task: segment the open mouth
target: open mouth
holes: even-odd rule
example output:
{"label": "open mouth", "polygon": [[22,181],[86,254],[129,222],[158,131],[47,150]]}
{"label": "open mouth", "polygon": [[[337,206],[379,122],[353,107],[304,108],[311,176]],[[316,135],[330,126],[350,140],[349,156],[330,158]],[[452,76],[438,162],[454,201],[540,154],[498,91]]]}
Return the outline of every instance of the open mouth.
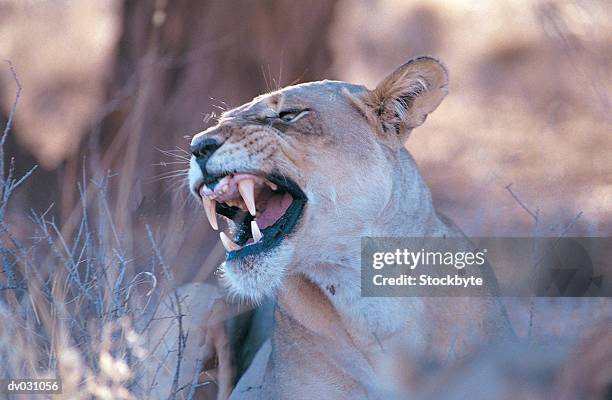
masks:
{"label": "open mouth", "polygon": [[263,252],[281,243],[284,238],[292,232],[300,218],[307,199],[304,193],[295,182],[287,178],[275,175],[262,176],[248,173],[238,173],[207,179],[198,189],[207,217],[214,230],[218,229],[217,214],[221,215],[231,220],[229,237],[224,231],[220,232],[220,238],[227,252],[227,260]]}

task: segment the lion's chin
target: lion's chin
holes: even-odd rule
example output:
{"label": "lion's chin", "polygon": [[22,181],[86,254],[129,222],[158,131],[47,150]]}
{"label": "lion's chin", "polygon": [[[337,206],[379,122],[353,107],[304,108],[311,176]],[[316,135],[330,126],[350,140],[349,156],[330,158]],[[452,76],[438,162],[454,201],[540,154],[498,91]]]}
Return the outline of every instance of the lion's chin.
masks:
{"label": "lion's chin", "polygon": [[228,291],[229,296],[241,301],[257,304],[260,304],[265,298],[274,296],[277,290],[281,285],[289,264],[291,251],[284,246],[280,246],[270,250],[264,254],[257,254],[226,260],[221,266],[220,270],[222,280]]}

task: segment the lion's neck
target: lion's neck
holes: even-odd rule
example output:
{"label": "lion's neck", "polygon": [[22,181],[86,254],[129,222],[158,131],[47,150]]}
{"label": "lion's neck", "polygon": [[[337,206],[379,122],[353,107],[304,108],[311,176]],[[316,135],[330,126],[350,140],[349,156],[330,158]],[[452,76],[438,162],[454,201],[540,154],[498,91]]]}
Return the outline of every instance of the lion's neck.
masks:
{"label": "lion's neck", "polygon": [[[274,363],[279,366],[274,376],[278,397],[311,398],[315,397],[338,398],[364,398],[368,397],[361,382],[373,381],[374,375],[371,361],[366,351],[367,345],[341,314],[341,311],[325,294],[318,285],[302,275],[288,276],[279,294],[275,315],[275,326],[272,343],[272,358]],[[305,396],[296,395],[295,389],[305,387],[311,388]],[[328,377],[325,381],[321,381],[320,375]],[[306,367],[310,365],[317,365],[315,369]],[[315,393],[326,393],[320,397]]]}
{"label": "lion's neck", "polygon": [[370,235],[381,237],[441,236],[449,234],[452,229],[439,219],[434,207],[430,191],[421,175],[415,162],[412,157],[406,150],[402,149],[397,155],[397,165],[394,170],[394,186],[390,197],[385,207],[381,209],[377,223]]}
{"label": "lion's neck", "polygon": [[[354,254],[360,254],[360,238],[345,238],[348,244],[346,254],[340,254],[329,262],[310,265],[300,265],[299,269],[318,290],[298,291],[295,285],[288,291],[297,295],[290,299],[281,297],[279,303],[287,302],[286,308],[296,321],[315,325],[319,324],[329,326],[325,318],[336,318],[350,336],[371,342],[387,337],[406,327],[409,322],[413,324],[423,307],[421,300],[409,298],[370,298],[361,296],[360,258]],[[420,174],[414,161],[407,151],[402,150],[398,155],[398,165],[395,169],[394,188],[389,200],[376,219],[377,223],[361,236],[384,237],[396,237],[457,235],[457,232],[440,220],[433,206],[430,192]],[[323,303],[330,309],[327,317],[317,317]],[[411,315],[412,321],[406,321],[407,315]],[[406,309],[412,309],[414,313],[406,313]]]}
{"label": "lion's neck", "polygon": [[[439,218],[434,207],[430,191],[420,173],[414,160],[406,150],[402,149],[396,155],[396,165],[394,169],[394,187],[386,205],[380,210],[375,224],[361,236],[380,237],[406,237],[451,236],[459,233],[447,225]],[[351,264],[341,264],[331,268],[327,266],[314,266],[311,270],[316,272],[308,276],[323,289],[336,284],[336,294],[325,291],[342,316],[348,318],[370,334],[384,336],[398,330],[405,322],[395,314],[405,315],[406,307],[421,307],[421,301],[402,298],[369,298],[361,296],[361,265],[360,258],[344,257],[353,261]],[[356,254],[361,254],[360,248],[350,250]],[[360,242],[354,245],[360,246]]]}
{"label": "lion's neck", "polygon": [[[425,304],[419,298],[370,298],[361,296],[360,259],[354,254],[360,254],[360,238],[348,237],[342,239],[346,244],[343,253],[332,256],[328,262],[310,264],[303,260],[295,268],[300,274],[288,276],[278,294],[272,356],[276,363],[283,363],[282,373],[291,375],[291,371],[298,371],[298,376],[276,376],[278,382],[306,381],[304,363],[315,363],[323,369],[331,382],[342,383],[344,392],[355,391],[356,397],[364,397],[363,387],[355,383],[372,381],[373,365],[372,359],[386,341],[397,338],[399,333],[410,335],[411,343],[417,345],[426,341],[427,334],[423,329],[422,319],[425,314]],[[403,150],[399,155],[394,188],[391,197],[376,217],[376,221],[362,236],[436,236],[453,233],[451,229],[438,218],[433,206],[430,193],[409,154]],[[309,344],[307,353],[294,344],[305,341]],[[358,376],[345,376],[345,370],[358,371]],[[338,360],[343,360],[352,364],[339,367]]]}

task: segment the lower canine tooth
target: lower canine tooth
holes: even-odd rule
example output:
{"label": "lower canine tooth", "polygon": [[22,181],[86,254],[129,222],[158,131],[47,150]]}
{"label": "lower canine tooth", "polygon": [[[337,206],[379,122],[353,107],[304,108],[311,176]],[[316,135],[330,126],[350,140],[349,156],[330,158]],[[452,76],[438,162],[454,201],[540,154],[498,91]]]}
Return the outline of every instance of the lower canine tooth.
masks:
{"label": "lower canine tooth", "polygon": [[261,240],[262,236],[263,236],[255,220],[251,221],[251,231],[254,242],[255,243],[256,243]]}
{"label": "lower canine tooth", "polygon": [[205,213],[209,222],[214,230],[218,230],[218,225],[216,213],[216,201],[208,199],[209,198],[203,197],[202,198],[202,203],[205,210]]}
{"label": "lower canine tooth", "polygon": [[227,252],[240,250],[242,247],[232,241],[224,232],[220,232],[220,238],[222,243]]}

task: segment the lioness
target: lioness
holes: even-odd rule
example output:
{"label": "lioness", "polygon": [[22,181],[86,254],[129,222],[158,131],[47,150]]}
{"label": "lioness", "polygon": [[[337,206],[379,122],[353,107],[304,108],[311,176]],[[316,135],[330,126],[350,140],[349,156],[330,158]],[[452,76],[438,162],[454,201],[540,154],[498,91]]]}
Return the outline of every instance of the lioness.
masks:
{"label": "lioness", "polygon": [[469,349],[470,344],[508,329],[495,302],[483,299],[372,298],[360,297],[360,238],[366,236],[457,236],[461,233],[435,212],[430,193],[414,161],[403,145],[408,137],[435,110],[447,94],[448,76],[442,64],[432,57],[417,57],[399,67],[374,89],[337,81],[303,83],[260,96],[246,104],[224,113],[216,125],[192,138],[189,177],[189,189],[202,203],[213,229],[219,229],[218,214],[226,218],[229,228],[219,233],[228,257],[220,269],[229,294],[257,304],[267,297],[276,298],[273,332],[231,394],[231,399],[248,398],[380,398],[394,388],[385,373],[384,355],[399,341],[408,346],[414,354],[440,358]]}

